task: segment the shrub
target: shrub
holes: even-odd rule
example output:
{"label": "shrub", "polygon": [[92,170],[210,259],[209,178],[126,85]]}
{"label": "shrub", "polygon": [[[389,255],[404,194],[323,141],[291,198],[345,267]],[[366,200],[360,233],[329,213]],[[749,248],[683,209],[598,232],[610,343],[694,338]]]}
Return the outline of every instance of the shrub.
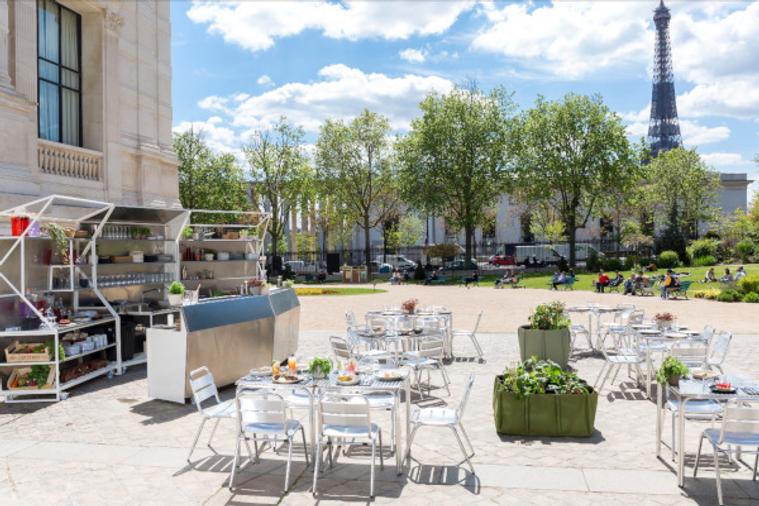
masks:
{"label": "shrub", "polygon": [[717,300],[721,302],[737,302],[742,300],[742,295],[737,291],[733,289],[726,289],[721,291],[721,293],[717,296]]}
{"label": "shrub", "polygon": [[636,256],[632,255],[626,257],[623,264],[624,270],[635,270],[636,266],[639,265],[639,260]]}
{"label": "shrub", "polygon": [[719,240],[711,239],[700,239],[692,242],[687,250],[691,257],[695,259],[701,257],[708,256],[717,257],[719,256],[720,242]]}
{"label": "shrub", "polygon": [[416,267],[413,275],[413,279],[417,281],[424,281],[426,278],[426,274],[425,269],[421,262],[419,262]]}
{"label": "shrub", "polygon": [[619,271],[624,270],[623,265],[620,259],[615,257],[607,257],[603,263],[605,270],[610,271]]}
{"label": "shrub", "polygon": [[590,272],[594,272],[598,271],[601,267],[598,256],[597,252],[595,250],[591,250],[586,261],[586,269]]}
{"label": "shrub", "polygon": [[743,297],[742,301],[748,303],[759,303],[759,293],[755,292],[749,292]]}
{"label": "shrub", "polygon": [[752,240],[747,238],[740,241],[735,245],[735,253],[741,260],[745,261],[754,254],[755,246]]}
{"label": "shrub", "polygon": [[737,288],[741,293],[746,294],[753,292],[759,292],[759,275],[749,275],[744,277],[737,282]]}
{"label": "shrub", "polygon": [[689,293],[695,298],[700,298],[704,299],[713,300],[717,299],[722,290],[715,288],[709,288],[705,289],[694,290]]}
{"label": "shrub", "polygon": [[714,256],[710,255],[706,255],[702,256],[694,257],[692,262],[692,266],[695,267],[713,266],[717,264],[717,260]]}
{"label": "shrub", "polygon": [[657,259],[657,264],[659,267],[667,269],[677,267],[679,264],[679,259],[678,255],[675,251],[667,250],[660,253]]}
{"label": "shrub", "polygon": [[507,368],[503,374],[503,384],[506,391],[514,393],[520,398],[535,394],[588,394],[591,390],[585,381],[579,378],[576,373],[562,370],[558,364],[549,360],[545,361],[538,361],[536,357],[532,357],[513,368]]}
{"label": "shrub", "polygon": [[565,305],[559,301],[538,305],[535,310],[533,315],[530,316],[531,328],[535,329],[548,330],[568,328],[571,322],[564,314]]}

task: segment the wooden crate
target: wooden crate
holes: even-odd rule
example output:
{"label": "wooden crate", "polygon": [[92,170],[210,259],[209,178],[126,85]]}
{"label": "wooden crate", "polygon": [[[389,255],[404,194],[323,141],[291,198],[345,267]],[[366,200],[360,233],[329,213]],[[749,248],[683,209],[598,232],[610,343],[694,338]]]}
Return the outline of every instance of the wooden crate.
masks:
{"label": "wooden crate", "polygon": [[50,370],[45,384],[43,385],[19,387],[15,385],[18,378],[32,371],[30,367],[21,367],[13,370],[8,380],[7,384],[8,390],[40,390],[53,389],[55,380],[55,367],[50,366]]}
{"label": "wooden crate", "polygon": [[45,351],[37,353],[14,353],[15,350],[22,346],[36,347],[37,346],[43,345],[43,343],[28,343],[21,345],[18,340],[5,348],[6,361],[10,363],[37,362],[44,362],[50,360],[50,351],[45,345]]}

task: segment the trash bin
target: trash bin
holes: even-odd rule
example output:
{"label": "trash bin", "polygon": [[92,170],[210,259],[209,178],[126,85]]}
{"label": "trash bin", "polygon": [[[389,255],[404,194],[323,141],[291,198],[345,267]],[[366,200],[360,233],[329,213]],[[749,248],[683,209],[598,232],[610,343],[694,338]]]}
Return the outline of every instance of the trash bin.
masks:
{"label": "trash bin", "polygon": [[[136,322],[122,317],[121,322],[121,361],[131,360],[134,356],[135,352],[136,326]],[[116,360],[116,352],[115,348],[108,348],[108,358],[111,362]]]}

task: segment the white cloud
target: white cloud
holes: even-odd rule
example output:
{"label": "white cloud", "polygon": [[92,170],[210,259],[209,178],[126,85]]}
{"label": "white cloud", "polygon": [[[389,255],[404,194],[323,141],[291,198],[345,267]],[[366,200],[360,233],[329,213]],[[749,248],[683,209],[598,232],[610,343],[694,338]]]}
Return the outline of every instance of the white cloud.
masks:
{"label": "white cloud", "polygon": [[696,122],[681,119],[680,123],[683,140],[686,147],[692,147],[701,146],[707,144],[720,142],[729,138],[731,132],[729,128],[725,126],[710,127],[701,125]]}
{"label": "white cloud", "polygon": [[228,100],[227,98],[217,96],[209,96],[202,99],[198,102],[198,106],[202,109],[213,111],[227,112],[228,110],[227,106]]}
{"label": "white cloud", "polygon": [[275,84],[273,80],[268,76],[268,75],[264,74],[258,78],[256,82],[258,84],[262,86],[274,86]]}
{"label": "white cloud", "polygon": [[427,56],[427,50],[420,50],[411,48],[407,48],[399,52],[399,55],[402,59],[412,63],[423,63]]}
{"label": "white cloud", "polygon": [[233,2],[195,1],[186,14],[194,23],[207,24],[209,33],[222,35],[225,41],[236,44],[251,51],[259,51],[271,48],[277,39],[296,35],[308,29],[321,31],[323,35],[330,38],[356,40],[363,38],[381,38],[391,40],[406,39],[414,35],[430,35],[443,33],[452,26],[462,12],[467,11],[474,5],[474,1],[394,2],[390,5],[384,2],[346,0],[340,3],[327,1],[313,2],[279,1],[275,2],[241,1]]}
{"label": "white cloud", "polygon": [[365,108],[378,112],[388,117],[394,129],[406,129],[418,110],[418,103],[430,92],[446,92],[453,88],[453,83],[440,77],[409,74],[398,77],[392,77],[379,73],[369,73],[341,64],[335,64],[321,68],[318,81],[306,83],[288,83],[242,101],[230,113],[230,120],[234,126],[252,130],[270,127],[283,115],[310,132],[315,132],[327,118],[350,119],[358,114]]}
{"label": "white cloud", "polygon": [[722,152],[716,152],[714,153],[709,153],[700,155],[704,162],[720,170],[751,166],[753,161],[745,159],[740,153]]}
{"label": "white cloud", "polygon": [[213,116],[205,121],[196,121],[192,122],[186,121],[180,123],[173,128],[173,132],[177,133],[181,133],[192,130],[202,136],[209,148],[216,152],[228,152],[235,153],[239,158],[240,146],[239,139],[235,132],[230,128],[222,125],[224,122],[220,116]]}

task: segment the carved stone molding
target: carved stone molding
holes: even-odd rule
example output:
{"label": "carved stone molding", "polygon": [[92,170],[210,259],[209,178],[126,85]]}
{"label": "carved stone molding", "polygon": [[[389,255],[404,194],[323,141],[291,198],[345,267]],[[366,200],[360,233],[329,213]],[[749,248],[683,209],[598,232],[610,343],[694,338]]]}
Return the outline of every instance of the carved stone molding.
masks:
{"label": "carved stone molding", "polygon": [[108,30],[115,33],[119,32],[124,23],[124,18],[120,15],[115,12],[110,10],[106,10],[105,17],[106,26]]}

